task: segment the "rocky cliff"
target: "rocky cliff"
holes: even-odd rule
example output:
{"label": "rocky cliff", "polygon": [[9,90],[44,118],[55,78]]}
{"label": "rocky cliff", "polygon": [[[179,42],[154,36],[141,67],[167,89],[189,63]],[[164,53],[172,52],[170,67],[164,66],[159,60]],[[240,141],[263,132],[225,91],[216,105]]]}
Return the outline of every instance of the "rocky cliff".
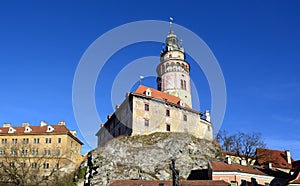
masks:
{"label": "rocky cliff", "polygon": [[80,169],[87,169],[84,178],[79,185],[87,184],[85,185],[106,185],[113,180],[124,179],[135,179],[158,180],[170,180],[172,177],[172,173],[170,170],[170,159],[176,159],[176,169],[179,170],[181,179],[187,179],[192,170],[206,169],[208,160],[214,160],[219,158],[220,152],[219,148],[215,143],[197,138],[188,134],[182,133],[155,133],[150,135],[136,136],[125,136],[111,140],[105,147],[90,152],[89,156],[81,165]]}

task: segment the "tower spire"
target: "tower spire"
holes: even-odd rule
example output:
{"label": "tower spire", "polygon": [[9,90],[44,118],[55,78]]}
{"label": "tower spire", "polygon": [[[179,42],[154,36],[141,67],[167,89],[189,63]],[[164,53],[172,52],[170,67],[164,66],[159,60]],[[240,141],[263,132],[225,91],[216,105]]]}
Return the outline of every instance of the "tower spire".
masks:
{"label": "tower spire", "polygon": [[169,24],[170,22],[170,29],[169,34],[173,34],[174,33],[172,29],[173,20],[175,20],[171,17],[169,18],[170,20]]}
{"label": "tower spire", "polygon": [[185,59],[185,54],[184,49],[182,46],[182,41],[178,42],[178,38],[174,33],[172,29],[173,18],[170,16],[170,29],[169,33],[166,38],[165,47],[162,51],[160,56],[162,57],[160,59],[161,63],[157,67],[157,72],[158,76],[157,81],[157,89],[161,91],[180,98],[182,105],[189,105],[192,109],[192,102],[190,84],[190,67],[189,63]]}

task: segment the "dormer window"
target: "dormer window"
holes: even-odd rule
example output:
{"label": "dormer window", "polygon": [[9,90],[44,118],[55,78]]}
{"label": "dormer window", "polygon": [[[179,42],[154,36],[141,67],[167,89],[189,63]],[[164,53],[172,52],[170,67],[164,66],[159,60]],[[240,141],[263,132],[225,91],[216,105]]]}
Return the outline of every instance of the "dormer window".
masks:
{"label": "dormer window", "polygon": [[146,93],[146,96],[151,96],[151,90],[148,88],[145,93]]}
{"label": "dormer window", "polygon": [[30,127],[26,126],[24,132],[27,133],[31,132],[32,130]]}
{"label": "dormer window", "polygon": [[8,133],[14,133],[16,130],[14,128],[10,127],[8,131]]}
{"label": "dormer window", "polygon": [[47,129],[46,133],[47,132],[53,132],[54,130],[55,129],[51,126],[48,126]]}
{"label": "dormer window", "polygon": [[181,107],[185,107],[183,106],[185,105],[183,100],[179,100],[181,101],[179,103]]}

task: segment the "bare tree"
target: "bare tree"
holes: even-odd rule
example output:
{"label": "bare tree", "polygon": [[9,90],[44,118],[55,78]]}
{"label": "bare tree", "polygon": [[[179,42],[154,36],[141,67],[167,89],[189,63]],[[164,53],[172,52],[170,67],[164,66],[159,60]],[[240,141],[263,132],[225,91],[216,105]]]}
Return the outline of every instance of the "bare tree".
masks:
{"label": "bare tree", "polygon": [[35,146],[22,143],[13,144],[0,147],[0,184],[24,185],[55,185],[60,182],[61,179],[65,178],[66,175],[60,170],[67,164],[66,159],[62,153],[63,149],[56,147],[40,149]]}
{"label": "bare tree", "polygon": [[217,139],[218,143],[219,142],[221,147],[224,152],[230,152],[235,154],[242,159],[245,159],[247,164],[249,164],[251,160],[255,155],[256,151],[256,148],[264,148],[266,145],[263,141],[261,137],[261,133],[255,133],[255,132],[248,134],[243,132],[239,132],[235,134],[229,135],[228,134],[225,130],[218,132]]}

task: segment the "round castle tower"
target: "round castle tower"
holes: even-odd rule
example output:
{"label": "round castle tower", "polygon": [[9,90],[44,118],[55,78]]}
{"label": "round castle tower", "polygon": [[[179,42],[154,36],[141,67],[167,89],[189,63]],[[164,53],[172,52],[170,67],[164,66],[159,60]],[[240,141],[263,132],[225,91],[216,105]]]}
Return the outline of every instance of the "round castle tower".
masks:
{"label": "round castle tower", "polygon": [[162,49],[160,57],[160,64],[158,65],[156,70],[158,75],[157,80],[157,89],[163,92],[179,97],[183,102],[185,104],[192,108],[192,101],[190,89],[190,77],[189,73],[190,71],[190,67],[189,63],[185,61],[185,57],[184,48],[178,44],[178,38],[174,33],[172,29],[172,22],[170,22],[170,30],[168,35],[166,39],[166,46]]}

